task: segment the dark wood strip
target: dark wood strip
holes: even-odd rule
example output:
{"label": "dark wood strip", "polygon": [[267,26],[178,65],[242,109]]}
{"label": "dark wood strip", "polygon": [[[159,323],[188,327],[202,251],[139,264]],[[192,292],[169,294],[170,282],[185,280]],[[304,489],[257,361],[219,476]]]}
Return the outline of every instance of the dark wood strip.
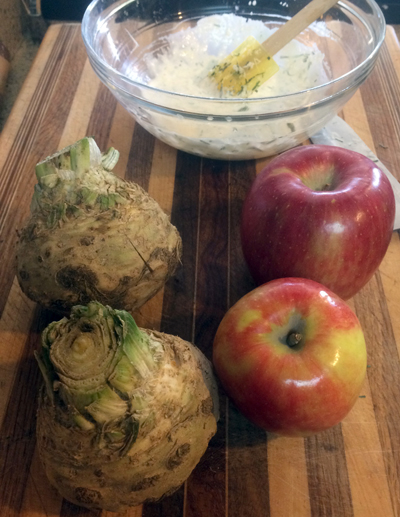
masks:
{"label": "dark wood strip", "polygon": [[38,308],[33,321],[17,371],[15,381],[11,392],[2,426],[0,430],[0,505],[2,517],[12,517],[20,514],[25,489],[28,479],[30,467],[36,443],[36,437],[35,432],[38,391],[42,381],[39,369],[33,354],[34,350],[38,349],[40,340],[40,333],[55,316]]}
{"label": "dark wood strip", "polygon": [[171,221],[177,228],[181,236],[183,244],[181,264],[177,269],[174,275],[165,286],[161,324],[160,328],[162,332],[178,335],[183,339],[193,342],[193,311],[195,295],[195,273],[198,231],[199,196],[201,173],[201,158],[182,152],[177,152],[177,159],[174,192],[171,213]]}
{"label": "dark wood strip", "polygon": [[[267,433],[249,422],[230,402],[228,408],[227,428],[228,456],[227,462],[228,480],[228,517],[252,517],[256,515],[266,517],[270,515],[269,489],[268,478],[268,460]],[[256,176],[255,163],[251,161],[231,162],[230,167],[229,194],[229,288],[228,305],[232,306],[243,296],[252,290],[255,286],[244,260],[241,248],[240,229],[241,213],[244,200],[251,185]]]}
{"label": "dark wood strip", "polygon": [[343,437],[340,424],[324,432],[305,439],[305,447],[308,478],[311,513],[311,517],[352,517],[353,513],[352,500],[347,469]]}
{"label": "dark wood strip", "polygon": [[148,189],[151,170],[153,153],[154,149],[155,138],[137,123],[135,125],[130,152],[126,169],[125,179],[136,182],[138,184],[147,191]]}
{"label": "dark wood strip", "polygon": [[[212,343],[219,324],[227,309],[228,297],[228,238],[229,222],[228,217],[229,163],[203,159],[200,189],[200,200],[196,281],[194,342],[208,358],[212,359]],[[220,418],[216,435],[212,439],[206,452],[187,483],[186,506],[186,517],[202,515],[224,516],[226,511],[226,398],[220,391]]]}
{"label": "dark wood strip", "polygon": [[[166,284],[164,289],[163,308],[160,329],[163,332],[178,336],[188,341],[192,342],[193,326],[193,305],[195,294],[195,271],[197,238],[198,230],[199,192],[201,169],[201,159],[187,153],[177,152],[177,159],[174,192],[171,214],[171,221],[177,228],[182,238],[183,244],[182,262],[175,274]],[[184,507],[184,486],[178,491],[156,504],[144,504],[142,517],[182,517]]]}
{"label": "dark wood strip", "polygon": [[89,509],[74,505],[68,501],[63,500],[61,509],[60,513],[60,517],[101,517],[103,511],[95,509]]}
{"label": "dark wood strip", "polygon": [[243,204],[247,194],[256,176],[256,170],[254,161],[237,162],[232,162],[230,166],[229,195],[229,257],[229,306],[231,306],[243,296],[256,287],[245,262],[242,251],[240,233],[241,216]]}
{"label": "dark wood strip", "polygon": [[103,85],[100,85],[93,108],[86,132],[86,136],[93,136],[101,151],[105,151],[107,147],[113,119],[117,104],[117,101],[108,88]]}
{"label": "dark wood strip", "polygon": [[227,463],[228,473],[228,517],[252,517],[256,516],[269,517],[270,513],[268,470],[268,448],[267,433],[262,429],[257,427],[247,420],[233,405],[229,402],[227,423],[228,431],[227,439],[228,451]]}
{"label": "dark wood strip", "polygon": [[183,515],[184,499],[184,488],[183,486],[173,494],[167,497],[156,503],[147,503],[143,505],[142,517],[180,517]]}
{"label": "dark wood strip", "polygon": [[354,298],[356,312],[362,326],[366,340],[369,366],[367,370],[378,430],[392,503],[395,515],[400,515],[400,436],[398,424],[398,416],[400,412],[400,365],[399,356],[381,280],[379,271],[377,272],[368,284]]}
{"label": "dark wood strip", "polygon": [[376,153],[379,158],[392,173],[396,177],[400,180],[400,155],[398,151],[400,147],[400,105],[398,100],[400,99],[400,85],[395,68],[386,44],[383,44],[375,68],[370,77],[360,88],[372,136],[375,143]]}
{"label": "dark wood strip", "polygon": [[[72,25],[72,29],[66,28],[61,31],[60,35],[61,41],[73,36],[71,46],[68,51],[61,45],[56,45],[51,63],[46,68],[46,74],[54,77],[54,81],[40,85],[40,94],[34,104],[36,108],[19,134],[3,169],[2,174],[10,177],[15,176],[19,181],[12,187],[17,194],[12,197],[8,191],[8,196],[10,200],[1,235],[2,241],[2,267],[0,271],[0,291],[2,295],[0,302],[0,315],[3,311],[13,279],[13,275],[16,237],[16,231],[22,226],[24,219],[28,216],[30,203],[36,178],[34,172],[36,163],[57,150],[59,140],[66,122],[87,54],[81,44],[79,31]],[[26,171],[33,171],[29,175]]]}
{"label": "dark wood strip", "polygon": [[199,226],[199,238],[197,254],[196,281],[197,290],[195,304],[195,342],[207,357],[211,360],[212,356],[212,343],[219,324],[227,309],[228,301],[228,255],[229,209],[228,204],[229,182],[229,162],[207,160],[203,160],[202,173],[200,189]]}

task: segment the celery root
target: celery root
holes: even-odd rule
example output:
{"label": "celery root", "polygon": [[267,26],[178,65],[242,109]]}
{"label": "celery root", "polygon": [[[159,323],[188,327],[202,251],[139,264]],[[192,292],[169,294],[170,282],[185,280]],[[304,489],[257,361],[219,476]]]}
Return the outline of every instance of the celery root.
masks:
{"label": "celery root", "polygon": [[102,154],[92,138],[84,138],[36,165],[37,182],[31,205],[31,215],[21,232],[17,248],[17,276],[22,289],[31,299],[53,310],[67,315],[72,306],[95,300],[119,309],[133,311],[142,305],[158,291],[175,271],[181,256],[181,239],[177,230],[155,200],[150,197],[139,185],[119,178],[110,171],[118,160],[119,152],[112,148]]}
{"label": "celery root", "polygon": [[37,421],[38,450],[49,480],[67,500],[82,506],[117,511],[149,501],[154,501],[175,491],[185,481],[201,458],[216,430],[218,415],[218,395],[211,364],[195,346],[177,337],[137,327],[131,315],[125,311],[114,310],[92,301],[88,306],[77,306],[72,309],[71,317],[50,324],[43,333],[41,350],[36,356],[45,381],[40,394]]}

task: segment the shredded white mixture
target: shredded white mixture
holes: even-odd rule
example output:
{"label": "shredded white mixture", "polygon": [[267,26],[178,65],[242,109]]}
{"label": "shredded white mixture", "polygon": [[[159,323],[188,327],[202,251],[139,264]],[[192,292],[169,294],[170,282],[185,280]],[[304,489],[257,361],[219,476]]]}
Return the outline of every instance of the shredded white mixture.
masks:
{"label": "shredded white mixture", "polygon": [[[143,96],[150,102],[150,107],[129,105],[129,109],[141,125],[158,138],[172,146],[189,152],[212,158],[233,159],[250,159],[273,155],[300,143],[306,136],[306,129],[314,127],[318,121],[329,114],[332,108],[328,105],[318,109],[296,111],[300,103],[306,107],[309,97],[314,100],[319,97],[310,88],[329,82],[325,56],[315,43],[322,40],[314,29],[318,29],[315,21],[310,28],[309,35],[291,42],[273,57],[281,69],[253,93],[250,104],[246,98],[234,98],[232,103],[214,101],[222,96],[217,84],[208,77],[209,72],[233,51],[251,34],[261,43],[273,32],[263,22],[231,14],[206,16],[197,22],[183,20],[174,33],[167,33],[164,38],[152,43],[136,62],[130,61],[128,70],[123,71],[135,81],[157,88],[154,90],[144,90]],[[161,90],[182,95],[164,98]],[[287,113],[283,116],[267,117],[270,111]],[[159,104],[168,106],[166,110],[153,108]],[[199,117],[191,115],[199,112]]]}
{"label": "shredded white mixture", "polygon": [[[260,43],[267,39],[276,29],[270,29],[262,22],[230,14],[208,16],[199,20],[196,26],[185,29],[168,36],[166,46],[162,53],[155,56],[149,53],[146,57],[148,72],[148,84],[159,89],[202,97],[220,97],[220,93],[215,82],[208,78],[208,74],[212,68],[227,56],[250,35],[254,36]],[[273,57],[281,69],[253,93],[252,97],[267,97],[298,92],[322,84],[328,80],[323,65],[324,55],[313,42],[302,43],[294,39]]]}

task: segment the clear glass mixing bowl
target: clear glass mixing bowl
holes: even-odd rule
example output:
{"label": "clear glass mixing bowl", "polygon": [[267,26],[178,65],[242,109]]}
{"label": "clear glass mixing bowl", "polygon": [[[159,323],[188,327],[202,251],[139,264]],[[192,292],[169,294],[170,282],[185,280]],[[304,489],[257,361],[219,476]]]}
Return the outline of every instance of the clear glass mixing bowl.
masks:
{"label": "clear glass mixing bowl", "polygon": [[132,115],[138,123],[156,137],[174,147],[196,155],[218,159],[253,159],[273,155],[298,145],[322,127],[339,111],[371,73],[385,35],[385,20],[375,0],[342,0],[298,37],[301,42],[314,43],[324,52],[323,66],[328,79],[325,83],[302,91],[273,97],[228,99],[193,96],[152,87],[145,83],[148,76],[147,61],[149,54],[156,55],[168,47],[168,35],[195,25],[200,18],[215,14],[230,13],[263,21],[268,27],[276,27],[283,23],[308,2],[301,0],[214,0],[93,0],[86,10],[82,23],[82,35],[91,64],[101,80]]}

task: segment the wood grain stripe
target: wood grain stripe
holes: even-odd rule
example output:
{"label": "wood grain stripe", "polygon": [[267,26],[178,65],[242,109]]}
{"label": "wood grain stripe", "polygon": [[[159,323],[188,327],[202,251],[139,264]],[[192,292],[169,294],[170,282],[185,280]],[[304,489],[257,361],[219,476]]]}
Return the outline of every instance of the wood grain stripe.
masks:
{"label": "wood grain stripe", "polygon": [[397,517],[400,513],[400,435],[398,431],[397,415],[400,414],[400,365],[398,351],[392,327],[379,272],[377,272],[372,279],[354,299],[354,304],[366,338],[369,364],[368,377],[379,436],[394,513]]}
{"label": "wood grain stripe", "polygon": [[270,480],[268,468],[268,448],[267,433],[262,429],[255,426],[244,417],[233,405],[229,402],[227,417],[227,477],[227,517],[252,517],[256,515],[270,516],[270,492],[269,488]]}
{"label": "wood grain stripe", "polygon": [[[349,478],[352,496],[355,517],[373,517],[378,514],[390,516],[394,515],[386,476],[382,450],[380,444],[369,384],[367,376],[362,396],[351,412],[344,420],[342,424]],[[370,129],[366,112],[359,90],[343,109],[343,113],[345,120],[353,121],[353,127],[359,135],[374,152],[375,146]],[[398,233],[393,233],[391,251],[380,266],[381,277],[387,280],[387,288],[391,288],[398,272],[398,258],[394,256],[395,242],[399,243]],[[392,322],[396,323],[397,307],[393,307],[391,314]],[[377,497],[372,500],[367,496],[371,493],[376,493]],[[354,300],[350,300],[350,304],[355,311]],[[388,295],[388,301],[397,297]],[[383,275],[383,271],[387,272]]]}
{"label": "wood grain stripe", "polygon": [[270,489],[270,499],[271,517],[291,516],[300,517],[308,517],[311,513],[310,497],[307,473],[307,468],[304,443],[304,439],[298,438],[282,438],[270,440],[268,446],[269,485]]}
{"label": "wood grain stripe", "polygon": [[[148,191],[149,195],[157,201],[161,208],[167,215],[171,214],[173,198],[175,179],[176,159],[177,151],[159,140],[155,140],[154,151],[152,159],[152,167],[149,182]],[[159,292],[142,307],[135,316],[137,325],[158,330],[160,329],[162,314],[164,291],[163,287]]]}
{"label": "wood grain stripe", "polygon": [[[159,329],[164,332],[179,336],[184,339],[193,342],[193,310],[195,294],[195,272],[194,267],[196,254],[198,229],[197,222],[199,207],[199,190],[201,170],[201,159],[179,152],[175,155],[176,165],[171,213],[171,221],[177,228],[184,242],[181,267],[179,266],[174,276],[166,285],[164,289],[162,316]],[[185,488],[183,487],[168,498],[156,504],[144,504],[143,509],[143,517],[159,517],[163,516],[180,517],[184,514],[185,496]]]}
{"label": "wood grain stripe", "polygon": [[[385,41],[390,54],[393,65],[399,81],[400,81],[400,43],[394,27],[388,25],[386,32],[386,37]],[[399,34],[400,33],[400,29],[398,29]]]}
{"label": "wood grain stripe", "polygon": [[86,61],[80,77],[75,96],[71,105],[70,111],[57,148],[61,149],[88,135],[88,123],[96,100],[100,82],[95,75],[88,59]]}
{"label": "wood grain stripe", "polygon": [[343,436],[341,430],[341,424],[319,434],[309,437],[305,439],[305,446],[308,475],[308,480],[310,499],[311,517],[330,517],[334,516],[347,517],[353,517],[353,513],[352,502],[344,450]]}
{"label": "wood grain stripe", "polygon": [[127,180],[136,182],[147,191],[148,187],[152,164],[152,159],[155,141],[155,138],[151,135],[143,128],[139,124],[135,124],[132,142],[129,155],[125,177]]}
{"label": "wood grain stripe", "polygon": [[351,123],[352,127],[354,130],[373,152],[376,152],[373,138],[369,127],[367,114],[362,99],[361,92],[359,89],[345,106],[342,111],[342,117],[346,122]]}
{"label": "wood grain stripe", "polygon": [[19,516],[24,517],[59,516],[61,510],[62,500],[56,489],[50,485],[40,460],[36,446],[31,463],[23,498],[21,509]]}
{"label": "wood grain stripe", "polygon": [[19,287],[18,283],[15,279],[13,287],[8,297],[0,323],[1,342],[2,346],[0,349],[0,427],[2,426],[6,412],[7,405],[14,382],[20,359],[22,355],[25,346],[26,338],[32,324],[35,304],[26,298],[21,291]]}
{"label": "wood grain stripe", "polygon": [[135,122],[131,115],[118,103],[114,115],[114,119],[110,131],[108,145],[114,147],[119,151],[120,155],[119,161],[113,171],[117,175],[122,178],[125,178],[133,134]]}
{"label": "wood grain stripe", "polygon": [[41,383],[41,376],[32,352],[38,347],[41,330],[51,321],[51,315],[47,312],[37,309],[24,348],[18,367],[2,425],[0,429],[0,508],[2,508],[2,517],[10,517],[20,513],[31,462],[34,452],[36,443],[35,432],[35,421],[38,390]]}
{"label": "wood grain stripe", "polygon": [[81,507],[75,505],[64,499],[61,508],[60,513],[60,517],[102,517],[102,511],[97,509],[88,509]]}
{"label": "wood grain stripe", "polygon": [[[342,423],[342,430],[344,441],[353,508],[355,517],[375,517],[379,515],[390,517],[394,516],[387,479],[385,473],[385,468],[382,450],[380,445],[369,383],[367,378],[359,399],[355,406]],[[371,493],[375,494],[374,498],[369,497]]]}
{"label": "wood grain stripe", "polygon": [[228,308],[235,303],[243,296],[254,288],[255,284],[251,276],[244,259],[241,246],[240,228],[243,203],[250,188],[258,172],[257,165],[264,166],[266,162],[259,160],[258,164],[253,161],[239,161],[230,163],[229,178],[229,191],[228,195],[229,203],[229,220],[228,243],[229,248],[228,267],[229,282],[228,291]]}
{"label": "wood grain stripe", "polygon": [[[11,179],[0,193],[0,207],[3,203],[1,197],[8,193],[6,200],[3,215],[0,222],[2,239],[2,267],[0,271],[0,291],[2,295],[0,302],[0,314],[3,310],[4,304],[12,284],[15,252],[16,231],[27,217],[35,179],[34,170],[36,163],[56,150],[62,129],[66,122],[86,57],[79,38],[79,32],[75,26],[66,26],[61,29],[59,38],[53,48],[48,65],[44,69],[42,78],[39,82],[26,116],[25,124],[21,128],[3,167],[2,175]],[[66,92],[57,87],[60,81]],[[26,171],[33,171],[29,175]]]}
{"label": "wood grain stripe", "polygon": [[[106,148],[113,146],[120,152],[120,157],[116,167],[112,171],[121,177],[125,177],[128,160],[135,124],[133,117],[119,104],[116,104],[113,114],[111,126],[109,128],[108,140]],[[162,296],[156,296],[146,305],[141,316],[142,320],[136,318],[136,313],[134,316],[138,324],[142,325],[144,321],[149,322],[150,316],[154,312],[153,327],[148,327],[159,329],[159,317],[162,307]],[[142,517],[143,506],[139,505],[117,513],[113,512],[103,511],[101,517]],[[158,193],[156,187],[151,193],[157,198]],[[150,184],[152,176],[158,174],[153,168],[151,172]],[[102,120],[98,120],[98,125],[103,125]],[[167,163],[165,169],[170,170]],[[172,205],[172,199],[168,201]],[[167,199],[164,204],[168,205]]]}
{"label": "wood grain stripe", "polygon": [[165,287],[163,311],[161,325],[161,331],[179,336],[184,339],[194,343],[194,319],[196,255],[197,250],[198,226],[199,198],[201,171],[201,160],[194,156],[178,151],[176,164],[175,183],[171,216],[171,221],[177,228],[183,241],[182,262],[171,281]]}
{"label": "wood grain stripe", "polygon": [[385,43],[381,48],[380,54],[373,72],[373,78],[370,77],[360,88],[364,105],[368,107],[367,114],[370,129],[374,140],[377,144],[376,149],[377,156],[396,177],[400,180],[400,154],[398,150],[400,147],[400,107],[398,100],[400,97],[400,83]]}
{"label": "wood grain stripe", "polygon": [[111,125],[113,121],[113,117],[116,109],[117,101],[108,88],[101,84],[97,92],[95,103],[95,107],[92,112],[86,132],[87,136],[93,136],[97,144],[102,151],[105,151],[109,145],[108,143],[109,139]]}
{"label": "wood grain stripe", "polygon": [[[196,277],[194,342],[210,360],[212,356],[212,342],[219,323],[226,311],[227,305],[227,261],[228,253],[226,236],[228,231],[228,207],[227,202],[229,171],[228,162],[219,162],[203,159],[201,172],[199,217],[197,255],[195,277]],[[220,393],[220,419],[217,432],[211,441],[209,447],[204,456],[187,482],[185,517],[191,517],[197,515],[226,515],[225,441],[226,409],[224,396]]]}
{"label": "wood grain stripe", "polygon": [[387,252],[379,268],[380,276],[387,302],[387,306],[390,316],[390,318],[399,356],[400,358],[400,319],[398,316],[400,313],[400,300],[397,295],[399,291],[399,281],[398,277],[399,269],[400,245],[400,237],[398,232],[394,232],[392,235],[391,243]]}
{"label": "wood grain stripe", "polygon": [[[393,411],[399,412],[398,396],[400,379],[399,356],[399,347],[390,318],[391,314],[394,322],[398,319],[394,316],[397,307],[396,298],[389,298],[394,269],[398,271],[398,255],[394,255],[396,248],[391,247],[393,253],[389,253],[381,265],[380,270],[355,299],[355,305],[367,339],[369,359],[371,366],[368,370],[368,374],[380,440],[392,502],[394,514],[400,516],[399,449],[399,441],[393,418]],[[400,141],[400,110],[396,100],[400,95],[399,69],[395,67],[398,61],[392,61],[386,43],[376,66],[373,87],[370,80],[362,87],[362,98],[367,111],[369,123],[374,140],[379,143],[376,147],[378,156],[399,179],[400,159],[397,151]],[[389,36],[393,50],[393,31]],[[398,242],[398,236],[393,236],[392,242]],[[368,298],[375,292],[374,301]],[[385,96],[394,95],[393,99]]]}
{"label": "wood grain stripe", "polygon": [[[251,517],[255,515],[269,516],[270,502],[268,459],[268,451],[267,432],[253,425],[237,411],[230,401],[227,406],[226,442],[227,452],[227,516],[232,517]],[[229,163],[229,190],[228,197],[229,201],[228,260],[228,290],[227,309],[255,287],[254,282],[245,263],[241,249],[240,226],[242,206],[247,193],[256,175],[256,165],[254,161],[240,161]]]}
{"label": "wood grain stripe", "polygon": [[[14,145],[8,154],[4,167],[6,173],[2,176],[7,180],[2,186],[0,197],[1,206],[7,209],[7,205],[2,201],[7,193],[7,199],[10,199],[9,192],[14,192],[24,170],[21,166],[28,160],[28,154],[45,115],[49,100],[56,85],[61,70],[68,57],[71,47],[73,39],[70,33],[76,29],[71,27],[61,29],[60,37],[57,40],[47,66],[44,71],[31,102],[30,103],[24,120],[25,124],[20,126],[20,130],[15,139]],[[16,165],[20,165],[13,174],[7,174],[7,170]],[[3,218],[0,222],[4,223]],[[7,214],[7,210],[3,213]]]}
{"label": "wood grain stripe", "polygon": [[[53,54],[54,45],[56,44],[61,30],[61,25],[54,24],[46,33],[44,37],[43,42],[33,62],[30,70],[18,96],[17,102],[15,103],[0,135],[0,146],[2,151],[0,154],[0,169],[2,169],[14,144],[19,131],[21,130],[21,124],[25,123],[26,112],[36,92],[44,70],[48,66],[48,62]],[[0,182],[6,178],[0,177]]]}
{"label": "wood grain stripe", "polygon": [[[59,149],[74,142],[78,139],[87,134],[86,130],[92,111],[101,108],[102,100],[101,98],[97,105],[90,101],[90,92],[94,100],[93,93],[97,91],[99,83],[91,70],[87,65],[87,61],[80,77],[75,99],[79,99],[79,101],[74,100],[72,104],[70,112],[57,147]],[[62,500],[55,490],[49,484],[38,459],[35,451],[34,461],[32,463],[24,495],[24,507],[28,510],[32,505],[36,505],[47,512],[47,510],[61,511],[62,504]],[[39,481],[47,490],[54,495],[52,497],[43,499],[37,484]],[[80,115],[77,121],[77,111]]]}

